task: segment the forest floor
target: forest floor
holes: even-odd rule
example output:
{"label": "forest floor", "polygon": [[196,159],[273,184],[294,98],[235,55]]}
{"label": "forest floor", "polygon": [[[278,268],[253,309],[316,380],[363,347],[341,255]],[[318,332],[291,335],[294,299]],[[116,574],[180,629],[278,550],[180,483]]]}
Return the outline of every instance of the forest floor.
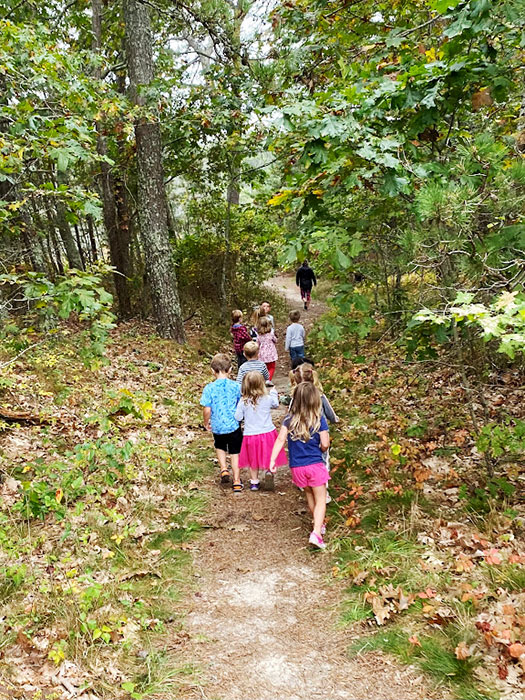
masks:
{"label": "forest floor", "polygon": [[[241,495],[233,495],[230,488],[219,488],[216,473],[209,474],[204,487],[212,493],[207,507],[206,532],[199,541],[195,564],[199,582],[188,617],[189,657],[203,668],[203,684],[194,690],[194,697],[216,700],[305,700],[313,698],[344,698],[350,700],[415,700],[430,697],[421,675],[402,667],[381,653],[371,652],[349,659],[347,652],[349,637],[338,623],[343,586],[331,576],[330,555],[312,551],[307,542],[311,524],[303,496],[292,484],[288,468],[282,468],[275,477],[275,492],[245,490]],[[287,319],[278,319],[279,360],[274,382],[280,393],[288,393],[289,358],[283,347]],[[269,288],[285,297],[288,308],[302,308],[293,277],[279,276],[269,281]],[[318,317],[326,311],[326,306],[314,297],[310,309],[302,314],[301,321],[308,331]],[[284,413],[283,408],[276,410],[274,420],[279,425]]]}
{"label": "forest floor", "polygon": [[[82,340],[82,325],[67,322],[54,334],[40,334],[33,328],[13,331],[0,348],[0,588],[0,700],[133,700],[171,698],[215,700],[294,700],[343,697],[349,700],[493,700],[522,700],[525,671],[525,505],[525,471],[518,465],[486,481],[459,375],[454,363],[412,364],[388,337],[367,340],[347,358],[311,335],[308,351],[314,353],[325,389],[342,421],[332,431],[332,475],[326,552],[311,551],[307,544],[310,522],[303,499],[284,468],[276,476],[275,491],[237,494],[219,484],[211,436],[203,430],[199,402],[201,389],[211,378],[209,363],[214,352],[232,348],[226,333],[206,326],[197,316],[188,323],[188,346],[160,340],[149,324],[135,321],[114,328],[103,359],[93,354]],[[276,315],[280,357],[274,383],[282,394],[288,391],[288,359],[283,347],[288,308],[302,308],[293,277],[280,276],[268,281],[268,294],[286,300]],[[520,373],[498,371],[486,399],[492,416],[504,406],[509,416],[524,418]],[[301,316],[308,331],[328,308],[315,292],[311,308]],[[285,412],[275,411],[277,425]]]}

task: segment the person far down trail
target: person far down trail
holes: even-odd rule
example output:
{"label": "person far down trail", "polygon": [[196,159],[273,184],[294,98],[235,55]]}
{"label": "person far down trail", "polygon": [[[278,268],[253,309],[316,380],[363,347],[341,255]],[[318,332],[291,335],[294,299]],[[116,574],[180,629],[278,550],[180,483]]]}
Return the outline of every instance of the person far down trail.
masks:
{"label": "person far down trail", "polygon": [[304,309],[307,310],[310,302],[312,286],[317,284],[316,276],[313,270],[309,265],[307,260],[305,260],[302,265],[297,271],[296,276],[296,285],[300,287],[301,297],[304,303]]}

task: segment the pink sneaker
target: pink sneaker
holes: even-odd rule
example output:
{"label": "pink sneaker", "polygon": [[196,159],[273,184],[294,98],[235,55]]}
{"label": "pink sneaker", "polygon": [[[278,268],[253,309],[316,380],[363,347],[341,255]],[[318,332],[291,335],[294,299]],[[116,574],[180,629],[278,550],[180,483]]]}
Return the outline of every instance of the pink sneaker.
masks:
{"label": "pink sneaker", "polygon": [[309,543],[319,548],[320,549],[325,549],[326,545],[322,537],[318,535],[313,531],[310,534],[309,539]]}

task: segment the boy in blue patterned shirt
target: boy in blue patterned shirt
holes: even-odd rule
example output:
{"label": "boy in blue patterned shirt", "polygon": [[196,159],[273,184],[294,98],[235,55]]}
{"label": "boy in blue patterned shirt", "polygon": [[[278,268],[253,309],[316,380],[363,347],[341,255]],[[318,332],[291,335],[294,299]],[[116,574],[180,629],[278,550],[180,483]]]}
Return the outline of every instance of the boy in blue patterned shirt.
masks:
{"label": "boy in blue patterned shirt", "polygon": [[226,461],[227,453],[230,454],[231,464],[233,475],[233,493],[239,493],[244,489],[240,479],[239,458],[243,436],[239,423],[235,418],[235,410],[241,395],[240,384],[230,379],[231,367],[231,360],[227,355],[220,353],[213,357],[211,365],[215,380],[204,387],[200,403],[203,407],[203,414],[204,424],[207,430],[213,432],[214,444],[221,472],[221,483],[229,483],[229,474]]}

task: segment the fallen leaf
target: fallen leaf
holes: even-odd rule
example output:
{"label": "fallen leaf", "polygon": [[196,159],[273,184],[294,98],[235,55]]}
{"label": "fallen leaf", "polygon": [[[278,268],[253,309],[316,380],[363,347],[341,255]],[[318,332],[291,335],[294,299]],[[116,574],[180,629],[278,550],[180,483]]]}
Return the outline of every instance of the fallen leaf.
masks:
{"label": "fallen leaf", "polygon": [[521,656],[525,654],[525,645],[517,642],[510,645],[508,649],[510,656],[517,659],[521,657]]}
{"label": "fallen leaf", "polygon": [[415,646],[421,647],[421,644],[416,635],[414,635],[408,638],[409,643]]}
{"label": "fallen leaf", "polygon": [[491,550],[483,551],[483,555],[486,563],[490,565],[497,565],[501,564],[502,560],[500,554],[497,549],[492,548]]}
{"label": "fallen leaf", "polygon": [[463,641],[456,646],[455,651],[455,655],[458,660],[464,660],[468,658],[472,655],[472,647],[467,647],[466,643]]}

